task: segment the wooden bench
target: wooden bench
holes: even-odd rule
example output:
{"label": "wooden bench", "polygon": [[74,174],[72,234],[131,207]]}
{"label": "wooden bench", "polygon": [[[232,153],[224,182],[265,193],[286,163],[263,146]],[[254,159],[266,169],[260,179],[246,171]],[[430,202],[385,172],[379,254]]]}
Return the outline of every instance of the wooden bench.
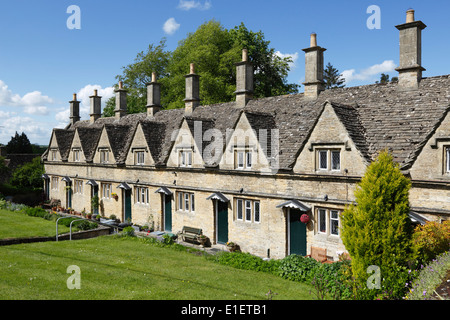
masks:
{"label": "wooden bench", "polygon": [[179,234],[180,235],[181,235],[183,241],[189,240],[190,241],[194,242],[198,242],[196,237],[202,234],[202,229],[185,226],[184,226],[182,230]]}
{"label": "wooden bench", "polygon": [[332,263],[332,261],[329,261],[326,255],[327,250],[322,248],[315,247],[311,247],[311,254],[306,257],[308,257],[312,258],[321,263]]}

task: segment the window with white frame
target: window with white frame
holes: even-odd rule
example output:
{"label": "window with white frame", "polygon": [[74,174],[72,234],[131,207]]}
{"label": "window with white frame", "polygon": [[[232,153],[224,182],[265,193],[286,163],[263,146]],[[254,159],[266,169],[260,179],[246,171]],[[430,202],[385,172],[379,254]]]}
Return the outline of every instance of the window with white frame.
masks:
{"label": "window with white frame", "polygon": [[194,193],[184,192],[179,192],[177,193],[178,197],[178,210],[181,211],[191,212],[195,212],[195,197]]}
{"label": "window with white frame", "polygon": [[149,203],[149,192],[147,187],[135,187],[135,203],[138,204],[143,204],[148,205]]}
{"label": "window with white frame", "polygon": [[51,150],[51,160],[53,161],[57,161],[57,150]]}
{"label": "window with white frame", "polygon": [[338,236],[339,234],[339,216],[340,210],[331,209],[319,208],[317,211],[317,219],[318,223],[317,232],[321,234],[335,235]]}
{"label": "window with white frame", "polygon": [[51,182],[51,186],[52,190],[57,190],[58,188],[59,178],[57,177],[52,177]]}
{"label": "window with white frame", "polygon": [[79,149],[73,149],[73,160],[74,162],[78,162],[81,161],[81,150]]}
{"label": "window with white frame", "polygon": [[261,218],[260,209],[260,201],[245,199],[236,199],[236,218],[237,220],[241,220],[246,222],[250,222],[259,223]]}
{"label": "window with white frame", "polygon": [[252,151],[248,150],[243,150],[241,151],[236,151],[235,154],[235,168],[238,169],[251,169],[252,167]]}
{"label": "window with white frame", "polygon": [[316,154],[317,156],[317,166],[319,170],[324,171],[340,171],[341,169],[341,154],[340,150],[339,150],[318,149]]}
{"label": "window with white frame", "polygon": [[100,149],[100,162],[105,164],[108,163],[109,163],[109,153],[110,153],[108,149]]}
{"label": "window with white frame", "polygon": [[101,192],[102,198],[107,199],[111,199],[112,185],[111,183],[102,183],[101,186]]}
{"label": "window with white frame", "polygon": [[191,167],[192,165],[192,150],[180,150],[179,153],[179,166],[182,167]]}
{"label": "window with white frame", "polygon": [[77,194],[82,194],[83,192],[83,181],[81,180],[75,180],[74,183],[74,193]]}
{"label": "window with white frame", "polygon": [[141,150],[137,150],[136,152],[135,150],[135,164],[138,165],[144,165],[145,161],[145,151]]}

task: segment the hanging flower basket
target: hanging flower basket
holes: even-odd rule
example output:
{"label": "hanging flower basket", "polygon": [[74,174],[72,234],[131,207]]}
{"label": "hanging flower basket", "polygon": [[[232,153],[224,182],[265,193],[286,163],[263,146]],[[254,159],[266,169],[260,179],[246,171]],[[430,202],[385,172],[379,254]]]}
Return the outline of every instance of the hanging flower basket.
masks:
{"label": "hanging flower basket", "polygon": [[310,220],[310,218],[308,214],[303,214],[302,216],[301,214],[300,220],[301,222],[307,224]]}

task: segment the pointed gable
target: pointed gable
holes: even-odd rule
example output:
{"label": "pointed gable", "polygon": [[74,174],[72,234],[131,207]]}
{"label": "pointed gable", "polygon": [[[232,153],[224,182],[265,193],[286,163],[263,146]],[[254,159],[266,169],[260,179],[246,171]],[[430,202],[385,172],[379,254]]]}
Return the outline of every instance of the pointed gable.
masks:
{"label": "pointed gable", "polygon": [[52,162],[52,157],[51,152],[56,150],[57,154],[57,161],[67,161],[70,150],[70,148],[73,138],[74,134],[74,130],[54,129],[52,135],[50,142],[49,149],[50,152],[48,156],[48,160]]}
{"label": "pointed gable", "polygon": [[[345,172],[350,175],[363,175],[368,162],[366,145],[365,141],[364,130],[358,119],[358,114],[352,107],[333,103],[327,101],[303,148],[300,151],[293,169],[295,173],[308,173],[331,174],[341,175]],[[335,166],[332,165],[333,155],[335,158]]]}

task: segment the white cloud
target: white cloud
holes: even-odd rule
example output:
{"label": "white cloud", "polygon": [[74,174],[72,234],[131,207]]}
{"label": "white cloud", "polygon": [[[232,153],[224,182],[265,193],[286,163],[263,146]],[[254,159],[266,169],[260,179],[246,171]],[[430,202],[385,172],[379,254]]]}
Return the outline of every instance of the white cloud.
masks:
{"label": "white cloud", "polygon": [[165,23],[164,22],[163,29],[166,34],[172,35],[173,34],[179,29],[180,25],[180,24],[176,22],[175,18],[171,17],[173,18],[169,18]]}
{"label": "white cloud", "polygon": [[291,57],[292,62],[289,63],[289,66],[291,70],[295,68],[296,66],[296,61],[297,61],[299,57],[299,53],[297,52],[296,52],[292,54],[288,53],[281,53],[280,51],[276,51],[275,54],[281,58]]}
{"label": "white cloud", "polygon": [[27,136],[31,143],[40,143],[44,144],[49,142],[45,141],[50,135],[51,130],[51,126],[46,123],[41,123],[30,117],[26,117],[16,116],[11,117],[11,113],[3,113],[3,115],[9,116],[6,118],[2,118],[1,126],[0,131],[0,141],[6,144],[16,132],[20,133],[24,132]]}
{"label": "white cloud", "polygon": [[38,91],[35,91],[27,93],[22,97],[18,94],[14,94],[2,80],[0,80],[0,107],[24,107],[23,112],[29,114],[38,115],[44,115],[48,114],[48,109],[47,105],[54,103],[54,100]]}
{"label": "white cloud", "polygon": [[211,1],[207,0],[202,4],[200,1],[190,0],[180,0],[178,7],[179,9],[187,11],[192,10],[190,9],[206,10],[210,9],[212,6]]}
{"label": "white cloud", "polygon": [[364,69],[357,73],[355,69],[344,70],[341,75],[344,77],[347,84],[353,81],[357,80],[361,81],[372,80],[373,76],[377,75],[381,73],[386,73],[391,72],[395,70],[396,66],[393,60],[384,60],[381,64],[377,64]]}

